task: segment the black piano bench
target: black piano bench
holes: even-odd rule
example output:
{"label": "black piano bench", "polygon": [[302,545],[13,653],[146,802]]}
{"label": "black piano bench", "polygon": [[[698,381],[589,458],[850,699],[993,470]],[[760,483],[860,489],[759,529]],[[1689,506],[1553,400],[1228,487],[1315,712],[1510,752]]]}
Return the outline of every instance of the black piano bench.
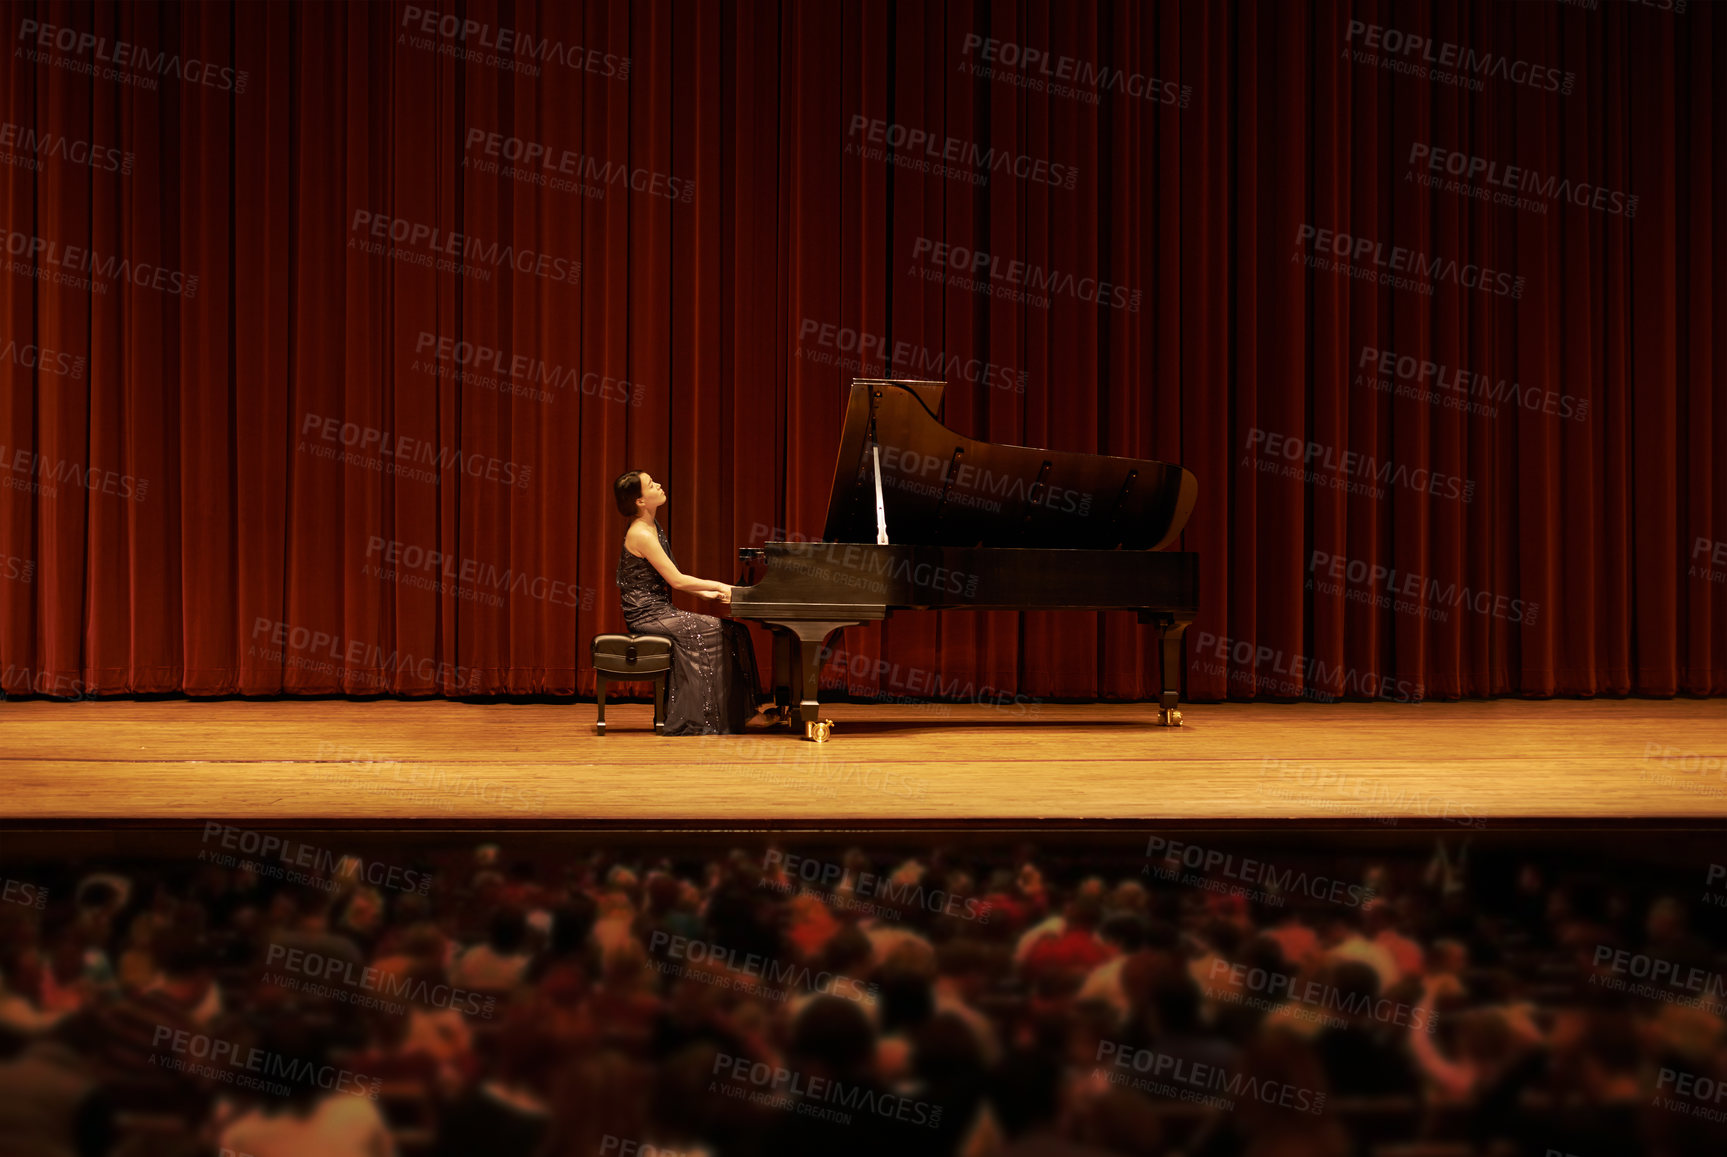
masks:
{"label": "black piano bench", "polygon": [[654,686],[654,729],[657,734],[664,731],[667,693],[673,658],[673,644],[670,638],[658,635],[631,635],[604,634],[593,637],[591,650],[592,664],[595,670],[598,714],[597,730],[600,737],[605,734],[606,726],[604,717],[608,680],[628,681],[652,680]]}

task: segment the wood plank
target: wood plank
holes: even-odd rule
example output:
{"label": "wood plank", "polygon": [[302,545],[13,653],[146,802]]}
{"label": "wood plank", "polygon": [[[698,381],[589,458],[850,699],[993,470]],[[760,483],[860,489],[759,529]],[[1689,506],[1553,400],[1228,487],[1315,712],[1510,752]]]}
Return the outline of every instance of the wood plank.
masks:
{"label": "wood plank", "polygon": [[1476,825],[1511,818],[1727,817],[1727,712],[1716,702],[1688,700],[1192,705],[1181,729],[1154,728],[1147,704],[1029,704],[1026,713],[975,705],[834,705],[835,739],[819,746],[778,731],[755,730],[743,736],[671,739],[653,735],[646,704],[611,705],[607,737],[592,734],[592,704],[475,704],[441,701],[15,701],[1,705],[0,819],[202,819],[207,818],[549,821],[828,820],[868,823],[997,820],[1293,820]]}

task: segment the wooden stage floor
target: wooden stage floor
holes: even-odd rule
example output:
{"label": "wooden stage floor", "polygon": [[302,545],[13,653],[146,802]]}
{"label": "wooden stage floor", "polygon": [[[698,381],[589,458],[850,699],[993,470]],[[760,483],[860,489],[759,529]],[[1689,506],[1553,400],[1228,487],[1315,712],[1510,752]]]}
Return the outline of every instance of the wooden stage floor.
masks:
{"label": "wooden stage floor", "polygon": [[1168,821],[1479,827],[1499,822],[1696,820],[1712,826],[1727,817],[1727,705],[1719,701],[1485,701],[1416,704],[1193,704],[1181,729],[1155,728],[1151,705],[1032,705],[1023,716],[989,706],[833,705],[834,739],[817,745],[779,730],[752,730],[743,736],[669,739],[652,735],[647,705],[612,705],[605,738],[595,736],[593,704],[479,704],[443,701],[26,701],[0,703],[0,826],[27,827],[85,821],[179,825],[211,819],[289,823],[313,820],[376,827],[572,827],[587,823],[633,827],[911,827]]}

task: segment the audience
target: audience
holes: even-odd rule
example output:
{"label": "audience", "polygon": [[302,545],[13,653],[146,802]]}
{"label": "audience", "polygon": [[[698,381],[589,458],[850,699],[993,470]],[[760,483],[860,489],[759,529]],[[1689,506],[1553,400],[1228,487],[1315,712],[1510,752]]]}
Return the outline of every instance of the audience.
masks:
{"label": "audience", "polygon": [[346,855],[328,878],[274,879],[266,868],[140,860],[39,867],[56,904],[0,910],[0,1151],[35,1157],[319,1154],[323,1157],[746,1157],[750,1155],[1384,1157],[1415,1141],[1461,1157],[1644,1153],[1664,1157],[1727,1151],[1727,1119],[1714,1097],[1727,1073],[1722,959],[1710,910],[1631,876],[1608,881],[1587,863],[1529,863],[1440,840],[1435,854],[1311,858],[1316,895],[1099,856],[925,849],[918,856],[783,846],[713,856],[608,853],[506,858],[500,846],[437,849],[408,865]]}
{"label": "audience", "polygon": [[259,1038],[256,1046],[275,1063],[266,1062],[267,1087],[232,1106],[220,1105],[214,1113],[220,1150],[260,1157],[391,1157],[398,1152],[391,1132],[370,1094],[375,1090],[362,1073],[326,1080],[326,1075],[333,1067],[329,1036],[313,1023],[278,1017]]}

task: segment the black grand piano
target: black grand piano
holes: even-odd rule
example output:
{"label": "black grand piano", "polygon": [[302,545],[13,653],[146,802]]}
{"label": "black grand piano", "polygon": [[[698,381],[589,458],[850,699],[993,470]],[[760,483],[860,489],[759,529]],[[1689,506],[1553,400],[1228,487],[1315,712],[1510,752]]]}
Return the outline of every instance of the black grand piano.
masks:
{"label": "black grand piano", "polygon": [[942,423],[944,382],[858,378],[851,387],[822,542],[772,542],[738,551],[746,572],[732,593],[730,617],[761,622],[773,632],[775,697],[794,727],[808,738],[826,739],[827,723],[819,720],[818,680],[828,639],[835,631],[907,609],[1034,610],[1132,610],[1159,633],[1161,674],[1160,723],[1179,726],[1180,638],[1198,610],[1198,554],[1163,551],[1181,533],[1197,497],[1197,480],[1179,466],[1144,460],[986,443],[955,434]]}

